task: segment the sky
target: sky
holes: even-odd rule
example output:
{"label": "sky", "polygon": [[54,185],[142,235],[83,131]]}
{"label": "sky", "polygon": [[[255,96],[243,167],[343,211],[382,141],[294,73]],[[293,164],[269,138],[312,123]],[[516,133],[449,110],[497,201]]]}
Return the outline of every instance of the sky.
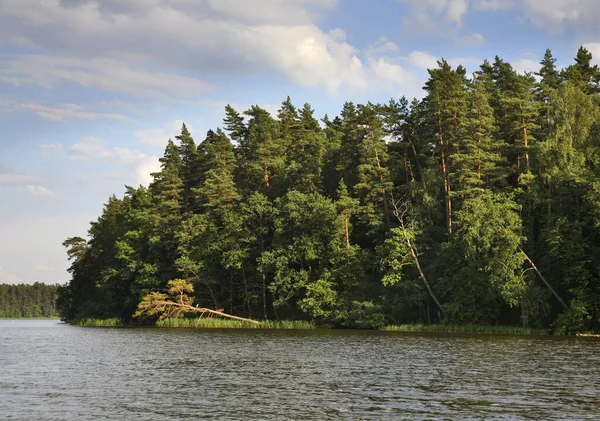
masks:
{"label": "sky", "polygon": [[499,56],[521,71],[536,71],[546,48],[551,48],[559,66],[570,65],[578,47],[582,44],[600,59],[600,9],[594,0],[0,0],[0,283],[66,283],[68,263],[62,241],[71,236],[85,236],[90,221],[97,219],[110,194],[122,195],[126,185],[148,184],[168,139],[178,134],[184,121],[198,143],[208,131],[221,125],[224,105],[230,104],[242,112],[254,103],[274,113],[288,94],[298,107],[309,101],[317,117],[338,115],[344,101],[379,102],[402,96],[421,97],[428,70],[441,58],[474,72],[484,59]]}

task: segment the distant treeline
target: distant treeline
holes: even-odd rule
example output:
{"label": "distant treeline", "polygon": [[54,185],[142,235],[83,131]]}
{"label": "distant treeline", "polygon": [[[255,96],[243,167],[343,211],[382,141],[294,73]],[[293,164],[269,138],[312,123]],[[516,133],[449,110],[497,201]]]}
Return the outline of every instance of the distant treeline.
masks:
{"label": "distant treeline", "polygon": [[0,284],[0,318],[24,318],[47,317],[58,317],[58,313],[56,309],[57,285],[50,285],[39,283],[35,283],[32,285],[23,284],[13,285]]}
{"label": "distant treeline", "polygon": [[71,281],[60,289],[59,309],[64,320],[118,318],[129,322],[143,296],[165,292],[170,280],[183,279],[193,285],[194,303],[248,318],[274,320],[304,320],[333,327],[376,328],[388,324],[433,323],[522,326],[526,328],[549,328],[561,333],[600,331],[600,69],[583,46],[571,65],[559,70],[549,49],[535,73],[522,74],[500,58],[485,62],[472,74],[443,60],[429,74],[421,100],[394,99],[382,104],[345,102],[339,116],[316,118],[309,103],[297,108],[288,97],[275,116],[255,105],[242,112],[226,106],[222,129],[209,130],[197,143],[184,125],[175,140],[169,140],[150,186],[128,187],[123,197],[110,196],[99,218],[91,224],[86,238],[74,237],[64,241],[71,263]]}

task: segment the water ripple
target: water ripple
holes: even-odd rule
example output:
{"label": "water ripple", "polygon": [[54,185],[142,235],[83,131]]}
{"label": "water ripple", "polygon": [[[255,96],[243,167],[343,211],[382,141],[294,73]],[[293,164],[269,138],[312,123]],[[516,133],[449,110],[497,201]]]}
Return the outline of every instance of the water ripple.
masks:
{"label": "water ripple", "polygon": [[0,322],[0,418],[11,420],[99,420],[230,419],[235,420],[446,419],[521,419],[525,420],[600,419],[600,341],[586,338],[536,338],[502,336],[428,335],[347,331],[290,331],[78,328],[55,322]]}

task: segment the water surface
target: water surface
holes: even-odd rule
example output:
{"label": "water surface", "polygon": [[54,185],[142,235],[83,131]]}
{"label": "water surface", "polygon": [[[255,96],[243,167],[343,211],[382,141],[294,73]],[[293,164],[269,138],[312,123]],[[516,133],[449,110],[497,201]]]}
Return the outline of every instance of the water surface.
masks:
{"label": "water surface", "polygon": [[0,321],[0,418],[10,420],[180,420],[188,419],[249,420],[424,419],[524,419],[548,420],[571,419],[600,420],[600,340],[593,338],[570,338],[425,334],[349,331],[294,331],[80,328],[53,321]]}

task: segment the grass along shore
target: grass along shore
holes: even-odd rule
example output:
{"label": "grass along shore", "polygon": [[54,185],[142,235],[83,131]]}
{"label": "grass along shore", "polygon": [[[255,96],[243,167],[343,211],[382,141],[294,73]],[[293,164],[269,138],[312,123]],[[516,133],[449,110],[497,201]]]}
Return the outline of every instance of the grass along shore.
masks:
{"label": "grass along shore", "polygon": [[487,334],[514,335],[550,335],[549,329],[540,329],[526,328],[515,326],[481,325],[465,324],[467,325],[439,324],[426,325],[420,324],[407,324],[405,325],[389,325],[380,329],[384,331],[395,332],[426,333],[464,333]]}
{"label": "grass along shore", "polygon": [[100,319],[86,318],[84,319],[75,320],[72,324],[82,327],[117,327],[124,326],[123,321],[118,318]]}
{"label": "grass along shore", "polygon": [[[241,321],[229,319],[205,318],[169,318],[155,322],[155,326],[161,328],[229,328],[238,329],[242,328],[263,329],[315,329],[318,327],[314,323],[303,321],[261,321],[257,324]],[[94,319],[88,318],[74,321],[72,324],[83,327],[118,327],[129,326],[124,324],[122,320],[117,318],[105,319]],[[133,324],[131,326],[138,326]]]}
{"label": "grass along shore", "polygon": [[[302,321],[262,321],[256,324],[230,319],[208,318],[169,318],[155,322],[155,326],[161,328],[189,328],[208,329],[212,328],[223,329],[227,328],[238,329],[284,329],[295,330],[324,328],[312,322]],[[476,325],[470,324],[464,325],[442,324],[425,325],[421,324],[406,324],[404,325],[390,325],[382,327],[378,330],[389,332],[422,333],[448,333],[481,334],[514,335],[551,335],[550,329],[543,329],[526,328],[515,326],[504,326]],[[87,327],[119,327],[126,326],[119,318],[109,319],[82,319],[72,323],[78,326]]]}

